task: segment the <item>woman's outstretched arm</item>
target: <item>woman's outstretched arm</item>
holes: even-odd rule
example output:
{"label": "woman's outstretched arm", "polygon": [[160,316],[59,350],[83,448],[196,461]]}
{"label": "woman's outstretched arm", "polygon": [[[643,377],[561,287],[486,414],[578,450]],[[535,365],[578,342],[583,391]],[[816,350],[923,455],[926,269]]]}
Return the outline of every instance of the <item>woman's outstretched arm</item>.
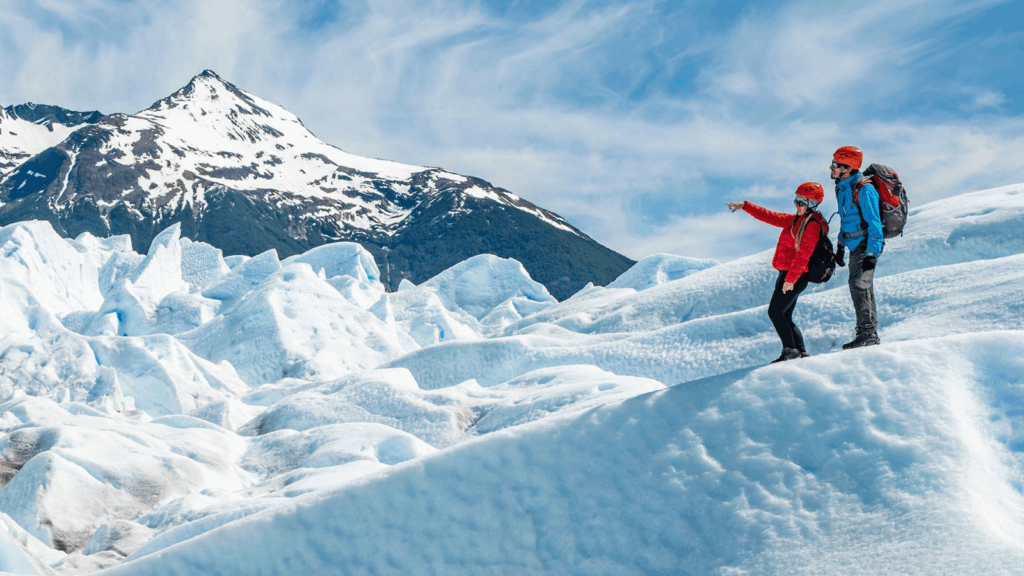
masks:
{"label": "woman's outstretched arm", "polygon": [[795,215],[781,213],[768,210],[760,206],[747,201],[742,202],[728,202],[726,206],[734,212],[741,208],[750,215],[761,221],[781,228],[785,228],[791,225]]}

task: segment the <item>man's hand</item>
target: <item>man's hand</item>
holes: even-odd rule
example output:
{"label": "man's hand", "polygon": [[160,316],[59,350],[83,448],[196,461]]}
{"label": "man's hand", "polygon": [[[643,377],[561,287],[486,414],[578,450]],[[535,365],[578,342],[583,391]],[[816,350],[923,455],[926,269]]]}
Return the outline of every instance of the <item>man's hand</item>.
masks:
{"label": "man's hand", "polygon": [[783,285],[782,292],[784,293],[788,293],[788,292],[793,290],[794,288],[794,283],[789,282],[785,282]]}
{"label": "man's hand", "polygon": [[727,206],[732,212],[736,212],[738,210],[743,208],[745,204],[745,200],[744,202],[727,202]]}
{"label": "man's hand", "polygon": [[868,256],[864,258],[862,265],[862,270],[869,271],[875,269],[877,261],[877,256]]}
{"label": "man's hand", "polygon": [[837,266],[842,267],[846,266],[845,257],[845,248],[843,244],[838,244],[835,256],[835,259]]}

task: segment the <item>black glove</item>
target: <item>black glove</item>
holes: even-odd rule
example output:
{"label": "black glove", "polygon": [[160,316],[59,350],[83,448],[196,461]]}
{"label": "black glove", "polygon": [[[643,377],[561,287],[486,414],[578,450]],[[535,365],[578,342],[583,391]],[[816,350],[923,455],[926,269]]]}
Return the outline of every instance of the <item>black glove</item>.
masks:
{"label": "black glove", "polygon": [[845,248],[843,244],[839,244],[836,251],[835,256],[835,261],[838,267],[843,267],[846,265],[845,258]]}
{"label": "black glove", "polygon": [[867,271],[874,270],[876,266],[877,261],[877,257],[873,256],[868,256],[863,259],[861,269]]}

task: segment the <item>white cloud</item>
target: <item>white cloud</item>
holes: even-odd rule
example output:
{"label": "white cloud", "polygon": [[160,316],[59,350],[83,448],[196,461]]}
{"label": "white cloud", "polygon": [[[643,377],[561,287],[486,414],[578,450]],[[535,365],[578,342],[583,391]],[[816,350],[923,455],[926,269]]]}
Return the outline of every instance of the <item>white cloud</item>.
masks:
{"label": "white cloud", "polygon": [[717,52],[713,64],[702,71],[711,92],[721,98],[738,97],[757,100],[774,99],[781,107],[775,113],[785,113],[806,107],[835,109],[855,107],[845,103],[862,87],[878,96],[912,87],[913,75],[899,72],[916,59],[951,49],[942,36],[929,33],[945,22],[964,17],[967,13],[980,11],[1003,0],[993,0],[964,3],[953,0],[906,0],[901,2],[878,1],[826,6],[816,2],[792,2],[773,12],[757,9],[749,11],[730,32]]}
{"label": "white cloud", "polygon": [[710,258],[725,261],[775,248],[780,229],[757,221],[742,211],[734,213],[729,212],[723,200],[720,211],[696,216],[674,216],[666,223],[656,228],[655,233],[642,237],[615,238],[620,242],[630,245],[635,254],[631,256],[636,259],[655,253],[669,253],[699,258]]}
{"label": "white cloud", "polygon": [[975,109],[996,108],[1007,102],[1006,96],[1002,93],[987,89],[965,89],[963,92],[971,98],[970,108]]}

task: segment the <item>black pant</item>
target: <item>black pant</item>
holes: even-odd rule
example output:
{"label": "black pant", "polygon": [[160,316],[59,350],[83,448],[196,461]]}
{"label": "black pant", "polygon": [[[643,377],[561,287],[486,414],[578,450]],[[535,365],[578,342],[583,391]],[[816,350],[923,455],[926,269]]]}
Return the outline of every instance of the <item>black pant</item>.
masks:
{"label": "black pant", "polygon": [[874,270],[863,270],[863,263],[866,252],[866,239],[856,249],[850,253],[849,266],[849,287],[857,321],[856,330],[858,337],[872,337],[877,335],[877,312],[875,299],[873,291],[873,282]]}
{"label": "black pant", "polygon": [[788,271],[780,271],[776,286],[768,307],[768,315],[774,326],[785,348],[794,348],[805,352],[805,347],[801,332],[792,320],[792,315],[799,295],[806,289],[808,282],[806,273],[801,275],[791,291],[784,293],[782,291]]}

